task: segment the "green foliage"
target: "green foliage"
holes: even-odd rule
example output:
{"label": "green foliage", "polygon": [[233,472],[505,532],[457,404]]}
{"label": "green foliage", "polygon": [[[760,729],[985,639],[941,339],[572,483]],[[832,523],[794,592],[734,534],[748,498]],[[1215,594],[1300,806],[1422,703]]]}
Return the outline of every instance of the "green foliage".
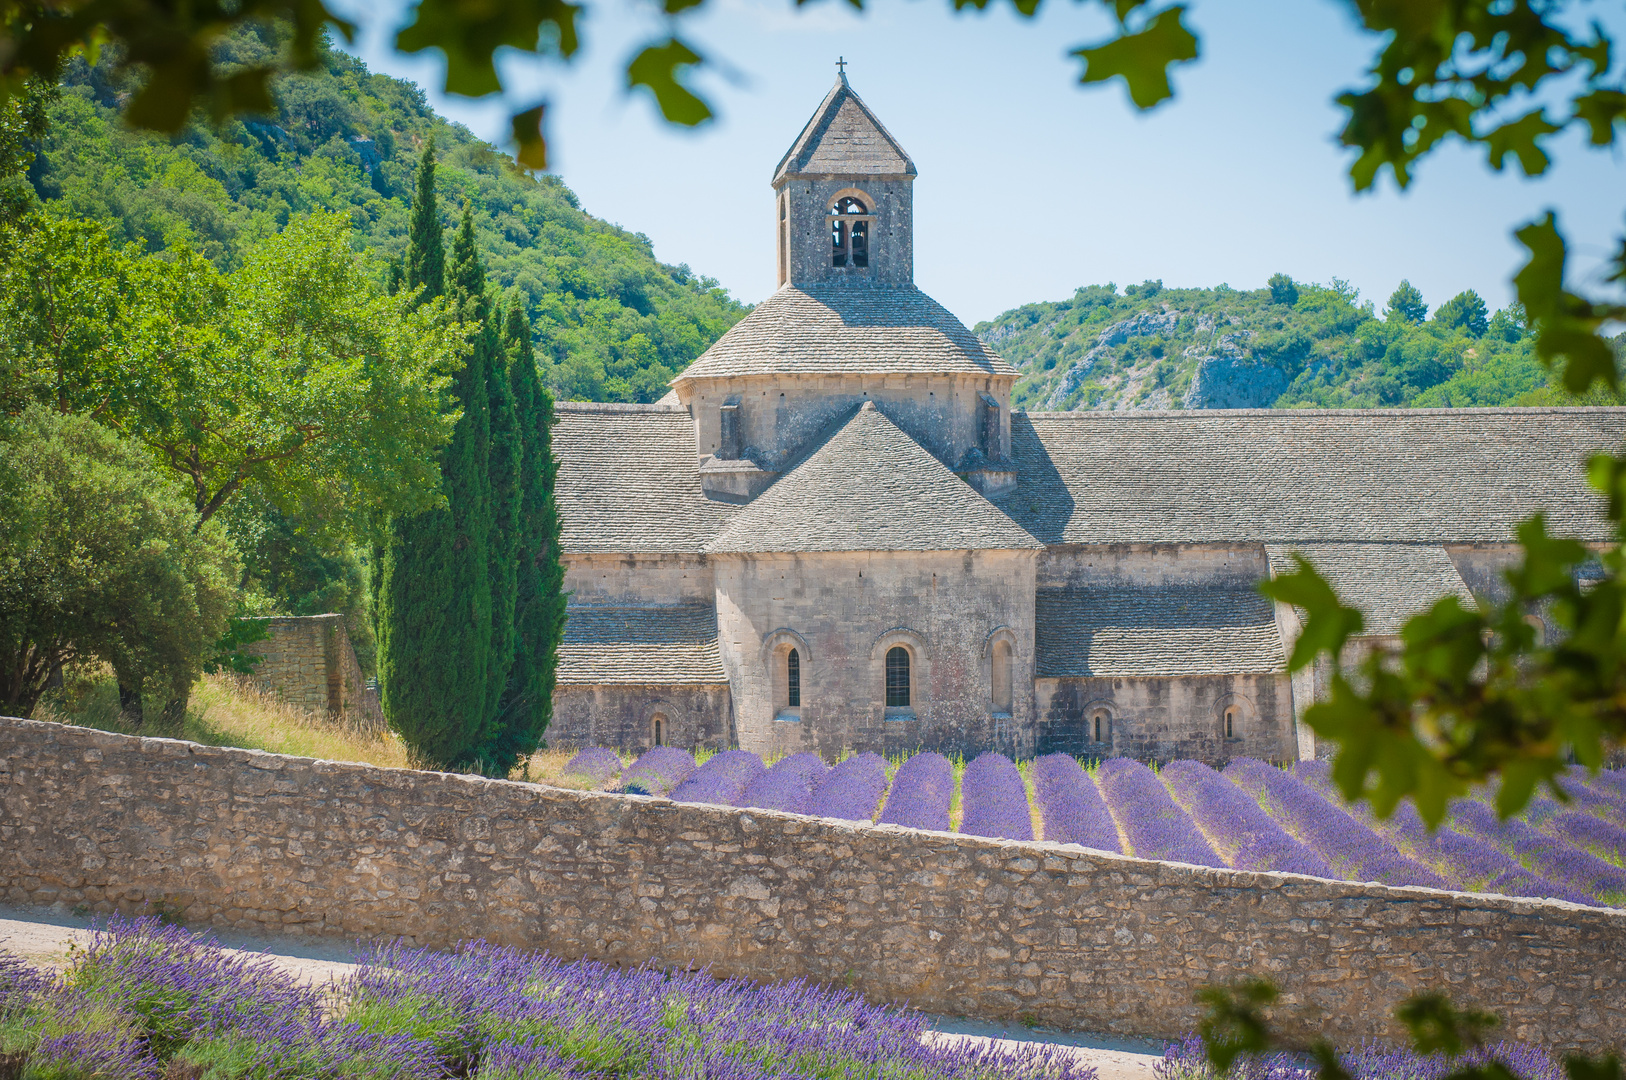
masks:
{"label": "green foliage", "polygon": [[1489,330],[1488,311],[1483,299],[1473,290],[1466,290],[1442,304],[1435,314],[1435,321],[1450,329],[1462,329],[1475,338],[1481,337]]}
{"label": "green foliage", "polygon": [[159,258],[116,247],[100,225],[39,215],[0,233],[0,402],[13,409],[30,400],[93,416],[140,440],[185,481],[200,520],[208,520],[239,492],[253,488],[287,512],[317,513],[329,519],[415,509],[435,499],[434,453],[449,434],[438,408],[449,370],[463,350],[461,330],[434,307],[408,312],[405,300],[383,296],[350,249],[348,225],[333,215],[298,220],[246,251],[241,266],[226,276],[183,245]]}
{"label": "green foliage", "polygon": [[[1016,405],[1033,409],[1104,408],[1153,405],[1205,407],[1212,400],[1187,395],[1204,360],[1229,361],[1270,391],[1251,403],[1259,406],[1341,408],[1506,405],[1547,386],[1547,371],[1535,356],[1518,307],[1497,314],[1479,336],[1446,318],[1414,323],[1405,319],[1378,320],[1347,284],[1335,280],[1330,287],[1296,282],[1277,274],[1268,290],[1178,289],[1151,282],[1117,291],[1112,285],[1082,287],[1070,300],[1022,306],[976,327],[976,332],[1023,372],[1014,392]],[[1467,292],[1441,308],[1451,314],[1472,306]],[[1101,335],[1115,327],[1112,344],[1103,345]],[[1142,331],[1126,338],[1122,333],[1133,326]],[[1280,374],[1259,379],[1270,368]]]}
{"label": "green foliage", "polygon": [[237,557],[218,522],[202,522],[171,476],[140,445],[87,418],[32,404],[0,431],[0,708],[27,716],[54,669],[90,657],[112,664],[126,686],[182,697],[200,672],[203,661],[225,635],[236,598]]}
{"label": "green foliage", "polygon": [[[1442,1080],[1517,1080],[1517,1074],[1503,1061],[1491,1055],[1471,1064],[1457,1059],[1485,1045],[1487,1035],[1499,1022],[1498,1016],[1481,1010],[1455,1007],[1446,995],[1428,992],[1403,1001],[1394,1011],[1395,1019],[1407,1030],[1410,1048],[1417,1056],[1443,1054],[1453,1066]],[[1208,987],[1198,993],[1196,1001],[1206,1007],[1199,1028],[1211,1066],[1223,1077],[1243,1055],[1291,1052],[1273,1029],[1265,1010],[1279,1001],[1279,990],[1267,981],[1254,979],[1232,986]],[[1617,1054],[1609,1053],[1598,1059],[1572,1053],[1563,1060],[1567,1080],[1622,1080],[1626,1075]],[[1350,1080],[1334,1045],[1326,1039],[1316,1039],[1309,1048],[1318,1080]]]}
{"label": "green foliage", "polygon": [[36,200],[24,174],[35,158],[35,149],[47,129],[47,105],[56,99],[58,89],[55,83],[37,79],[29,79],[21,92],[0,104],[0,226],[16,221],[31,209]]}
{"label": "green foliage", "polygon": [[1070,55],[1079,57],[1085,65],[1079,82],[1087,84],[1122,78],[1133,102],[1140,109],[1149,109],[1174,96],[1167,72],[1171,65],[1196,60],[1199,54],[1199,41],[1184,23],[1185,5],[1174,5],[1146,16],[1146,0],[1119,0],[1108,6],[1118,18],[1118,34],[1103,44],[1075,49]]}
{"label": "green foliage", "polygon": [[1419,291],[1407,280],[1403,280],[1390,297],[1384,314],[1385,320],[1392,321],[1398,319],[1421,324],[1427,317],[1427,307]]}
{"label": "green foliage", "polygon": [[551,397],[540,383],[530,345],[531,337],[522,306],[516,302],[508,307],[504,336],[522,451],[518,568],[515,614],[516,648],[496,732],[481,750],[487,773],[504,776],[516,761],[538,748],[552,713],[552,697],[559,647],[566,618],[566,598],[562,590],[564,573],[559,546],[560,524],[554,492],[558,464],[551,451],[551,428],[555,419]]}
{"label": "green foliage", "polygon": [[[436,160],[434,139],[432,135],[425,143],[415,176],[413,206],[410,220],[405,283],[410,289],[419,290],[419,300],[429,300],[445,295],[444,250],[441,225],[437,212],[435,177]],[[389,289],[392,295],[399,289],[399,283]]]}
{"label": "green foliage", "polygon": [[[434,767],[469,765],[487,732],[490,714],[494,624],[490,371],[493,361],[484,275],[475,248],[471,215],[466,212],[453,245],[449,301],[474,332],[470,357],[453,384],[459,410],[451,440],[440,458],[440,481],[444,505],[418,514],[399,514],[391,523],[378,598],[379,676],[383,712],[418,764]],[[408,265],[426,265],[423,251],[409,252]]]}
{"label": "green foliage", "polygon": [[[714,281],[656,261],[647,238],[590,217],[559,179],[522,172],[462,128],[435,116],[413,84],[373,73],[350,55],[322,46],[315,70],[274,79],[270,114],[214,125],[193,118],[172,139],[127,129],[118,114],[130,84],[106,55],[94,65],[76,59],[67,66],[61,99],[48,106],[51,124],[32,172],[41,200],[65,216],[109,221],[115,243],[135,242],[151,253],[190,247],[225,272],[237,268],[256,244],[301,216],[329,210],[349,219],[352,246],[380,257],[376,276],[387,281],[390,260],[402,260],[408,285],[431,284],[436,253],[424,248],[428,265],[415,271],[404,263],[413,236],[440,235],[410,213],[431,139],[436,157],[432,178],[443,208],[437,228],[455,228],[460,207],[469,204],[482,261],[499,290],[519,293],[536,333],[544,380],[564,399],[652,402],[667,393],[667,382],[746,313]],[[214,46],[221,65],[252,66],[276,62],[288,31],[259,25],[239,29]]]}

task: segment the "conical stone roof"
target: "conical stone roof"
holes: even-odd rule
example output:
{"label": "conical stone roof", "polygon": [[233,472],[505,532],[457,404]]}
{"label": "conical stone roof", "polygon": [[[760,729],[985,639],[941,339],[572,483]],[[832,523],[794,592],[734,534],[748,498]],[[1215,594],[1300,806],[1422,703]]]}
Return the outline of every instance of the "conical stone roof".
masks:
{"label": "conical stone roof", "polygon": [[762,302],[674,380],[784,374],[982,374],[1016,377],[1017,371],[962,324],[954,315],[913,285],[884,288],[860,288],[834,284],[783,287]]}
{"label": "conical stone roof", "polygon": [[824,175],[915,176],[917,170],[907,154],[850,87],[845,76],[841,75],[776,169],[772,180],[776,186],[787,177]]}
{"label": "conical stone roof", "polygon": [[802,463],[737,514],[727,527],[704,547],[709,553],[928,551],[1043,548],[1041,544],[902,431],[871,402],[866,402]]}

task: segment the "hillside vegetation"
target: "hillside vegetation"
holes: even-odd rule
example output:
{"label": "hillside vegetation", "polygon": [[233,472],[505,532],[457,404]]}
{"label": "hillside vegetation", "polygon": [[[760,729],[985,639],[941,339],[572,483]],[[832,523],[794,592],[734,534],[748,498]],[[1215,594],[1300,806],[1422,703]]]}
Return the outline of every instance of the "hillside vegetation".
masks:
{"label": "hillside vegetation", "polygon": [[1444,407],[1574,403],[1560,388],[1549,386],[1546,369],[1534,356],[1522,311],[1515,307],[1489,314],[1477,294],[1462,292],[1431,315],[1414,288],[1403,282],[1380,315],[1346,283],[1335,280],[1331,287],[1296,283],[1278,274],[1269,288],[1245,291],[1230,288],[1174,289],[1154,280],[1119,291],[1112,284],[1081,287],[1070,300],[1024,305],[976,326],[975,333],[1024,373],[1015,390],[1015,404],[1031,410],[1305,407],[1331,408]]}
{"label": "hillside vegetation", "polygon": [[[318,71],[276,80],[276,115],[212,125],[199,116],[172,140],[129,129],[118,118],[117,107],[130,88],[114,75],[107,56],[95,66],[76,59],[50,112],[50,130],[29,175],[37,195],[60,214],[111,221],[116,238],[159,252],[185,243],[224,270],[234,269],[252,243],[284,228],[292,218],[324,209],[349,215],[357,246],[377,254],[379,281],[406,249],[413,170],[425,139],[433,137],[441,158],[438,187],[443,225],[453,228],[466,202],[472,207],[481,259],[497,285],[522,296],[536,334],[536,354],[552,387],[564,398],[648,402],[665,394],[667,381],[747,312],[712,280],[656,261],[649,238],[589,216],[558,177],[525,173],[462,127],[435,116],[418,86],[370,71],[355,57],[329,48]],[[228,68],[267,58],[279,48],[283,29],[268,26],[234,35],[218,47],[217,60]]]}

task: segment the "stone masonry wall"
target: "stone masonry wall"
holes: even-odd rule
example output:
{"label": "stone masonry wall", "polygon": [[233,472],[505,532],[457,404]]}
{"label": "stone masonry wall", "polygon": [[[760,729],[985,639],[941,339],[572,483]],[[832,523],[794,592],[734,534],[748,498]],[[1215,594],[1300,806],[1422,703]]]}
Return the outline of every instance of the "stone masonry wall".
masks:
{"label": "stone masonry wall", "polygon": [[735,740],[731,696],[728,686],[683,685],[679,686],[626,685],[558,686],[555,691],[553,717],[544,735],[550,748],[575,749],[592,746],[618,747],[639,753],[654,745],[654,720],[662,719],[664,744],[689,749],[726,750]]}
{"label": "stone masonry wall", "polygon": [[438,774],[294,758],[27,721],[0,720],[0,895],[15,903],[79,905],[104,913],[166,900],[194,924],[342,937],[397,937],[428,946],[475,938],[622,963],[709,964],[718,975],[763,979],[802,977],[856,986],[873,1000],[904,1000],[929,1010],[1151,1036],[1181,1036],[1195,1025],[1197,988],[1256,974],[1277,981],[1286,999],[1276,1018],[1296,1039],[1397,1037],[1389,1012],[1406,995],[1433,988],[1501,1015],[1507,1036],[1591,1049],[1620,1041],[1626,1029],[1626,912],[1535,901],[1160,864],[1050,843],[1016,843]]}
{"label": "stone masonry wall", "polygon": [[294,707],[341,717],[358,729],[381,732],[385,725],[376,695],[368,690],[341,614],[326,614],[316,616],[267,618],[269,638],[247,648],[260,656],[252,680]]}
{"label": "stone masonry wall", "polygon": [[[733,687],[739,746],[762,754],[814,751],[831,760],[845,750],[903,753],[920,748],[973,755],[987,749],[1026,755],[1033,748],[1034,560],[1032,551],[987,550],[958,552],[827,552],[713,556],[722,659]],[[907,711],[886,708],[884,655],[892,645],[904,645],[912,656],[913,698]],[[990,647],[996,635],[1012,645],[1012,709],[996,715],[991,692]],[[776,689],[785,647],[799,648],[802,703],[793,716]]]}
{"label": "stone masonry wall", "polygon": [[[1286,673],[1161,677],[1112,677],[1036,680],[1038,707],[1037,753],[1063,752],[1103,758],[1117,756],[1166,762],[1181,759],[1195,759],[1219,768],[1238,756],[1280,762],[1297,760],[1292,685]],[[1231,739],[1223,736],[1223,716],[1227,706],[1242,708]],[[1095,741],[1092,718],[1101,709],[1109,717],[1100,742]]]}

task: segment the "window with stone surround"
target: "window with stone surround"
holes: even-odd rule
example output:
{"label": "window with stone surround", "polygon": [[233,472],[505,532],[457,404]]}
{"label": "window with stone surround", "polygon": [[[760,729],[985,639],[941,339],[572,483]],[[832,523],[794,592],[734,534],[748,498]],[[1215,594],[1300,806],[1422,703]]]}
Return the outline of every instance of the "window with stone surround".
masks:
{"label": "window with stone surround", "polygon": [[1087,725],[1087,734],[1094,743],[1101,744],[1110,744],[1112,737],[1112,716],[1109,710],[1104,708],[1096,708],[1092,713]]}
{"label": "window with stone surround", "polygon": [[652,717],[652,745],[657,746],[664,746],[669,735],[667,719],[663,714],[657,713]]}
{"label": "window with stone surround", "polygon": [[911,706],[911,658],[908,648],[898,645],[889,649],[885,658],[885,702],[887,708],[907,708]]}
{"label": "window with stone surround", "polygon": [[991,690],[993,713],[1008,715],[1012,712],[1013,692],[1012,667],[1012,648],[1009,642],[1001,639],[994,641],[991,652]]}
{"label": "window with stone surround", "polygon": [[791,648],[786,655],[785,662],[786,666],[787,706],[793,708],[799,708],[801,703],[801,671],[799,651],[795,648]]}
{"label": "window with stone surround", "polygon": [[832,267],[866,268],[869,264],[868,239],[873,219],[866,204],[857,197],[846,195],[838,198],[831,206]]}
{"label": "window with stone surround", "polygon": [[1241,737],[1243,715],[1241,707],[1233,704],[1226,707],[1223,713],[1223,738],[1228,739],[1236,739]]}

